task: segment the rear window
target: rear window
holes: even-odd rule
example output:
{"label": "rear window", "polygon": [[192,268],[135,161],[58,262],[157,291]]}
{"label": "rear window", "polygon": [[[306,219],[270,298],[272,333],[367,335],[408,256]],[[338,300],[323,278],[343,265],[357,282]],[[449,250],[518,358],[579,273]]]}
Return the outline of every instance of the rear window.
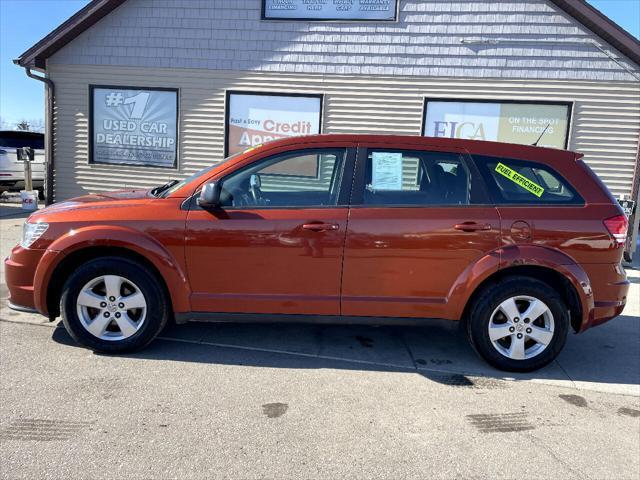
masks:
{"label": "rear window", "polygon": [[583,204],[583,200],[571,185],[561,175],[551,168],[541,163],[503,158],[474,156],[474,160],[484,176],[493,199],[496,204]]}

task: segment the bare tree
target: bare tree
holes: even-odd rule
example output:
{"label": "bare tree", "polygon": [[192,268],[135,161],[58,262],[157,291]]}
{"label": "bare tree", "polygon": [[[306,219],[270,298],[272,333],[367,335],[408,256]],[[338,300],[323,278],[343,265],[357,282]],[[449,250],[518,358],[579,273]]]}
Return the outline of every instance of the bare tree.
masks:
{"label": "bare tree", "polygon": [[41,133],[45,133],[45,124],[43,119],[41,118],[35,118],[37,119],[32,119],[28,120],[29,128],[30,126],[29,131],[34,132]]}
{"label": "bare tree", "polygon": [[9,121],[4,117],[0,117],[0,130],[10,130],[27,131],[41,133],[45,133],[45,123],[42,118],[28,119],[23,119],[19,122],[14,123]]}
{"label": "bare tree", "polygon": [[19,131],[28,131],[30,130],[30,126],[29,122],[25,120],[22,120],[16,124],[16,129]]}

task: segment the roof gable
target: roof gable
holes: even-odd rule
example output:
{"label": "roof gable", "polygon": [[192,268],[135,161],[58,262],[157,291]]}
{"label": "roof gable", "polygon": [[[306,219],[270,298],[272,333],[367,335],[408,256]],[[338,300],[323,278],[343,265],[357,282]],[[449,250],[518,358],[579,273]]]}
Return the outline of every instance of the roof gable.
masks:
{"label": "roof gable", "polygon": [[[89,4],[79,11],[41,40],[30,48],[14,61],[18,65],[42,70],[46,69],[46,60],[104,17],[123,4],[127,0],[92,0]],[[614,22],[583,0],[546,0],[565,12],[605,41],[640,67],[640,42]]]}

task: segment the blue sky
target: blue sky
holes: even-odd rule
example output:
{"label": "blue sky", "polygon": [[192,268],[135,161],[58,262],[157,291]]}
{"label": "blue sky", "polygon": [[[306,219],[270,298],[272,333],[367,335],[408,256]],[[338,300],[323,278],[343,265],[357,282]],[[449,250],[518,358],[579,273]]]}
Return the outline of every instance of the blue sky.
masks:
{"label": "blue sky", "polygon": [[[5,122],[12,124],[22,119],[42,119],[44,115],[43,87],[41,83],[26,77],[23,69],[12,64],[12,60],[52,30],[87,3],[89,0],[0,0],[0,117]],[[640,38],[640,0],[591,0],[589,2],[635,36]]]}

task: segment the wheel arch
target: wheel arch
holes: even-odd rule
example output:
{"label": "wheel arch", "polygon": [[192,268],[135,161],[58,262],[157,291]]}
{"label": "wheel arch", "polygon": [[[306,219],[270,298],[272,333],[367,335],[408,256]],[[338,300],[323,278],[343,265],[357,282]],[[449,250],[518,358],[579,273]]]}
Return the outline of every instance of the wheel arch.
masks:
{"label": "wheel arch", "polygon": [[585,315],[585,303],[578,290],[575,284],[577,280],[567,271],[563,272],[554,268],[537,264],[523,264],[521,265],[514,265],[503,268],[490,275],[477,285],[467,300],[462,314],[461,319],[466,323],[471,308],[476,300],[488,286],[498,283],[507,277],[518,276],[525,276],[539,280],[547,284],[556,290],[567,305],[569,309],[571,325],[575,333],[580,331]]}
{"label": "wheel arch", "polygon": [[49,247],[49,251],[58,252],[51,262],[41,262],[36,271],[34,282],[34,295],[37,309],[52,318],[59,316],[59,303],[64,283],[74,268],[88,261],[105,256],[117,256],[138,262],[146,266],[156,277],[167,295],[174,312],[188,311],[190,292],[186,275],[176,259],[156,240],[135,230],[119,227],[110,228],[91,227],[73,232],[57,240]]}

